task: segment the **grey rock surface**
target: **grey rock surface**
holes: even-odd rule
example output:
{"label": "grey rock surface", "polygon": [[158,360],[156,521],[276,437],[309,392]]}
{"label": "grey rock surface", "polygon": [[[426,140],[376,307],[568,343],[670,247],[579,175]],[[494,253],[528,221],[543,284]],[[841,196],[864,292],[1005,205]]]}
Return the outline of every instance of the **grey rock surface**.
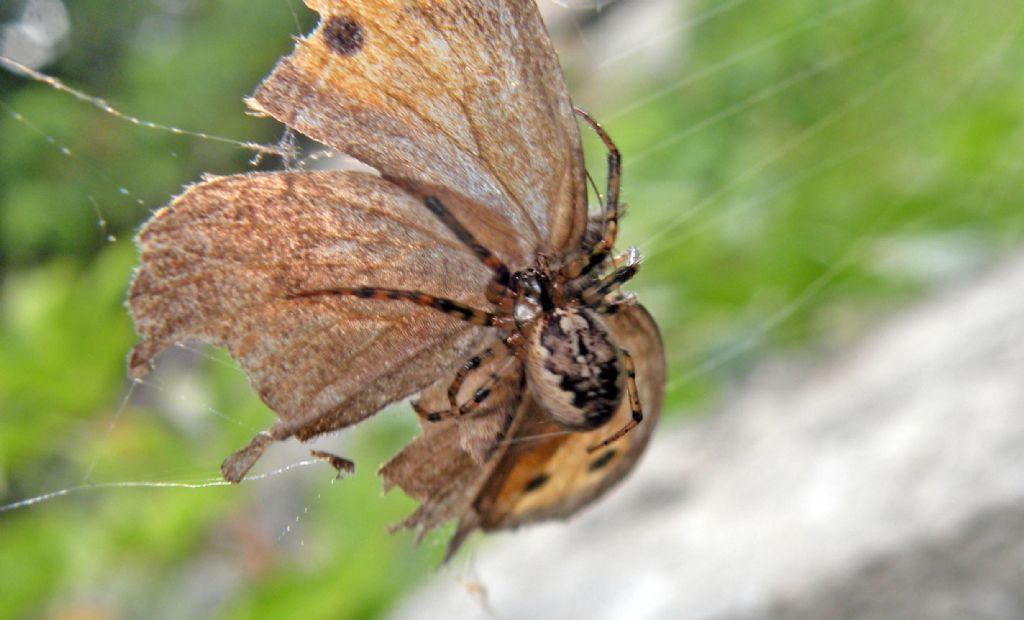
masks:
{"label": "grey rock surface", "polygon": [[903,548],[871,559],[853,573],[801,600],[778,602],[767,609],[736,617],[736,619],[813,620],[832,618],[867,620],[886,618],[933,620],[992,619],[1024,619],[1024,503],[1014,503],[993,508],[968,522],[954,534]]}
{"label": "grey rock surface", "polygon": [[951,288],[889,321],[854,348],[799,372],[761,371],[714,415],[699,422],[661,428],[638,471],[610,497],[567,524],[544,525],[489,537],[401,604],[394,618],[875,618],[1024,618],[1024,258],[1017,258],[975,282]]}

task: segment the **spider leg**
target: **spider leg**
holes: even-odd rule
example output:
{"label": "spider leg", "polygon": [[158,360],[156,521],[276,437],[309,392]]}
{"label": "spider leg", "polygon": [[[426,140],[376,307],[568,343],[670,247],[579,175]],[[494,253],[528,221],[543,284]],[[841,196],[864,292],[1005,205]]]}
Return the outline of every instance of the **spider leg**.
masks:
{"label": "spider leg", "polygon": [[434,411],[426,411],[416,402],[412,403],[413,408],[419,416],[430,422],[438,422],[446,418],[458,418],[473,412],[478,407],[490,396],[494,387],[501,379],[509,364],[514,358],[509,356],[500,368],[490,374],[488,378],[474,393],[471,399],[460,405],[449,409]]}
{"label": "spider leg", "polygon": [[[566,284],[565,294],[571,297],[579,297],[584,292],[592,290],[596,284],[602,282],[607,275],[602,276],[599,271],[591,271],[583,276],[572,281]],[[609,267],[615,270],[619,269],[624,265],[639,263],[640,259],[639,251],[632,247],[626,251],[614,256],[611,261]]]}
{"label": "spider leg", "polygon": [[440,312],[454,316],[462,320],[476,325],[496,327],[504,327],[509,322],[507,318],[493,313],[477,309],[457,301],[428,294],[422,292],[376,287],[336,287],[334,288],[318,289],[289,293],[285,298],[292,299],[300,299],[333,296],[352,296],[364,299],[405,301],[431,308]]}
{"label": "spider leg", "polygon": [[639,253],[636,248],[632,248],[613,257],[612,262],[612,267],[616,269],[627,263],[634,263],[640,261]]}
{"label": "spider leg", "polygon": [[486,290],[486,298],[492,303],[498,305],[511,295],[510,287],[511,279],[511,273],[507,265],[488,248],[479,242],[472,233],[465,228],[444,205],[439,199],[433,196],[428,195],[423,198],[426,207],[455,235],[457,239],[473,251],[483,264],[493,271],[494,275]]}
{"label": "spider leg", "polygon": [[[598,280],[580,292],[580,298],[588,305],[598,305],[604,297],[617,287],[634,277],[640,268],[639,254],[631,249],[625,263],[610,274]],[[621,255],[614,260],[620,263]]]}
{"label": "spider leg", "polygon": [[605,315],[613,315],[617,313],[622,309],[626,307],[631,307],[637,305],[637,300],[635,295],[631,293],[627,293],[623,295],[615,295],[609,296],[603,299],[593,307],[598,312]]}
{"label": "spider leg", "polygon": [[621,349],[626,375],[626,384],[632,416],[630,421],[626,425],[604,440],[587,448],[588,454],[611,444],[625,435],[641,423],[643,419],[643,415],[635,379],[635,367],[631,356],[627,350]]}
{"label": "spider leg", "polygon": [[515,332],[504,339],[499,343],[496,343],[480,353],[467,360],[457,372],[447,391],[450,406],[452,410],[458,409],[457,399],[457,395],[466,379],[473,371],[480,367],[484,360],[493,358],[495,354],[495,350],[500,344],[507,350],[511,351],[522,344],[522,337],[519,332]]}
{"label": "spider leg", "polygon": [[[494,357],[494,350],[497,345],[490,347],[466,361],[463,365],[457,372],[453,380],[450,384],[447,393],[451,411],[458,407],[457,400],[458,393],[467,378],[472,372],[478,368],[485,359],[490,359]],[[417,409],[418,413],[421,410]]]}
{"label": "spider leg", "polygon": [[586,112],[579,108],[574,108],[575,113],[588,124],[603,142],[608,152],[607,159],[608,170],[606,196],[605,194],[603,235],[587,255],[582,256],[566,264],[561,270],[563,276],[573,279],[587,273],[602,263],[612,250],[617,234],[619,211],[619,195],[621,183],[621,155],[614,142],[600,124]]}

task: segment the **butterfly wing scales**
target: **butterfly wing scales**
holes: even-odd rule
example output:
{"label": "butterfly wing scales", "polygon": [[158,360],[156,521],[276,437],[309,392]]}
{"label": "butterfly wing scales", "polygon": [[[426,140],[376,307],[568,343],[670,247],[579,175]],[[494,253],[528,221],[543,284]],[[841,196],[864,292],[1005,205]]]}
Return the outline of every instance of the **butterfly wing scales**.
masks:
{"label": "butterfly wing scales", "polygon": [[247,103],[255,112],[267,114],[317,140],[377,168],[384,175],[425,190],[446,188],[465,197],[464,204],[448,205],[460,221],[515,268],[524,267],[538,250],[547,252],[576,247],[586,225],[586,189],[579,133],[559,65],[533,0],[305,0],[322,18],[317,30],[298,41],[294,53],[280,62]]}
{"label": "butterfly wing scales", "polygon": [[[421,534],[465,514],[475,499],[478,488],[486,479],[486,473],[497,463],[494,454],[502,449],[502,439],[507,435],[520,407],[523,391],[523,368],[518,359],[507,353],[483,366],[466,381],[462,394],[472,394],[489,376],[491,370],[502,370],[501,380],[492,387],[490,396],[472,413],[459,419],[446,419],[439,422],[420,421],[422,433],[380,470],[386,490],[398,485],[409,496],[422,502],[419,508],[401,526],[418,529]],[[428,410],[440,410],[448,407],[447,392],[451,378],[445,377],[420,394],[418,405]]]}
{"label": "butterfly wing scales", "polygon": [[[138,236],[142,260],[128,301],[142,339],[130,358],[130,373],[142,377],[158,353],[180,339],[194,338],[225,346],[248,374],[259,396],[280,416],[279,435],[306,438],[360,421],[387,404],[421,390],[421,402],[428,410],[444,406],[452,370],[493,338],[483,330],[410,304],[340,297],[293,299],[289,292],[343,286],[371,286],[422,290],[480,307],[490,273],[445,228],[422,212],[422,194],[438,195],[456,218],[516,270],[531,264],[538,252],[557,255],[576,250],[586,227],[586,189],[579,134],[559,66],[533,0],[305,0],[321,17],[320,26],[281,61],[248,102],[249,107],[376,168],[384,178],[349,173],[251,174],[212,180],[196,185],[156,215]],[[644,309],[626,308],[608,321],[620,344],[634,354],[645,422],[609,449],[592,456],[585,450],[630,417],[626,403],[607,426],[590,433],[563,433],[523,387],[523,369],[517,359],[481,409],[463,419],[423,425],[423,433],[381,470],[387,488],[396,484],[423,504],[402,525],[426,531],[454,518],[460,521],[449,554],[475,529],[502,529],[537,520],[568,516],[595,499],[633,469],[660,413],[665,369],[658,329]]]}
{"label": "butterfly wing scales", "polygon": [[[145,374],[157,354],[176,342],[191,338],[226,347],[250,378],[256,392],[280,416],[278,438],[295,435],[303,439],[356,422],[394,401],[425,388],[475,350],[487,331],[430,309],[403,302],[345,297],[289,298],[291,292],[335,286],[379,286],[419,290],[483,306],[482,291],[491,273],[428,212],[419,199],[380,177],[350,172],[309,172],[236,175],[209,180],[192,187],[154,215],[137,237],[142,262],[132,281],[128,302],[142,340],[131,353],[128,370],[137,378]],[[445,273],[460,273],[458,280],[445,277]]]}
{"label": "butterfly wing scales", "polygon": [[[642,454],[659,419],[664,396],[665,362],[660,334],[652,317],[641,305],[625,308],[605,320],[620,347],[630,352],[636,366],[636,378],[644,419],[640,425],[607,448],[588,454],[587,447],[598,443],[630,420],[631,414],[628,399],[624,399],[614,417],[600,429],[587,432],[563,433],[544,411],[534,404],[521,413],[524,420],[511,438],[512,442],[481,492],[475,507],[481,528],[485,530],[504,529],[531,522],[570,516],[602,495],[630,472]],[[547,439],[542,436],[557,432]],[[539,440],[526,440],[539,435]]]}
{"label": "butterfly wing scales", "polygon": [[[611,421],[598,430],[587,432],[564,432],[538,404],[526,389],[518,400],[506,395],[504,407],[515,405],[516,413],[503,440],[486,463],[475,462],[459,443],[457,429],[424,424],[424,432],[381,470],[386,486],[397,485],[423,504],[401,526],[419,528],[422,532],[458,518],[458,527],[449,545],[450,558],[473,529],[493,530],[511,528],[531,522],[568,517],[598,498],[631,472],[647,444],[659,418],[664,394],[665,362],[660,333],[651,315],[640,305],[624,308],[606,320],[617,342],[633,355],[644,419],[639,426],[609,447],[591,454],[586,449],[629,421],[631,413],[626,399]],[[444,469],[434,469],[443,462]]]}

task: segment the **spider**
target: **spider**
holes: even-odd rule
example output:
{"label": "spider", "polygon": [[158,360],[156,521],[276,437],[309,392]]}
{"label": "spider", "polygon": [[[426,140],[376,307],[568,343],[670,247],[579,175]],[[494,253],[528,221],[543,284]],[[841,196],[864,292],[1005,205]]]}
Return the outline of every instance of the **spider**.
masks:
{"label": "spider", "polygon": [[502,346],[524,362],[528,383],[541,406],[566,430],[587,431],[599,428],[611,419],[627,392],[632,415],[627,424],[603,440],[588,447],[590,453],[614,442],[636,427],[644,419],[635,381],[634,363],[629,352],[617,346],[600,315],[614,313],[623,304],[633,303],[633,297],[616,292],[619,286],[633,277],[639,269],[639,256],[635,248],[610,259],[613,271],[603,274],[616,239],[620,209],[621,156],[616,146],[603,127],[581,108],[573,109],[592,129],[607,147],[607,184],[602,214],[592,217],[581,250],[558,263],[540,254],[533,266],[513,273],[499,257],[480,243],[435,196],[422,195],[425,206],[494,273],[485,294],[495,311],[481,310],[453,300],[415,291],[373,287],[336,287],[295,292],[289,297],[353,296],[365,299],[406,301],[440,311],[473,324],[499,329],[503,333],[499,342],[467,360],[456,373],[447,391],[450,409],[429,412],[413,402],[417,414],[430,422],[468,415],[484,402],[501,377],[500,370],[491,373],[467,402],[457,403],[457,396],[466,379]]}

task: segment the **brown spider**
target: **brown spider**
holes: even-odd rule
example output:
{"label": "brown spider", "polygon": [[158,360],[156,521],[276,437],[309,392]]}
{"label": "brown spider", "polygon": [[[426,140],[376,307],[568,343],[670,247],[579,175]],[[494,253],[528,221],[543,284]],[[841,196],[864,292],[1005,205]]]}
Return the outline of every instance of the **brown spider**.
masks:
{"label": "brown spider", "polygon": [[426,412],[416,402],[412,405],[420,416],[431,422],[469,414],[485,401],[500,378],[500,371],[493,372],[466,403],[457,403],[458,392],[469,375],[495,354],[495,347],[504,346],[525,364],[527,381],[541,406],[564,428],[575,431],[593,430],[605,424],[614,414],[626,391],[630,400],[632,419],[609,437],[587,448],[592,452],[620,438],[641,423],[643,416],[635,381],[634,364],[629,352],[617,346],[600,315],[614,313],[623,304],[633,304],[633,298],[616,292],[619,286],[633,277],[639,268],[639,256],[634,248],[611,259],[612,272],[602,275],[615,241],[618,227],[621,160],[619,151],[605,130],[587,113],[575,107],[575,112],[592,128],[606,146],[608,171],[603,214],[591,219],[586,240],[578,255],[568,257],[562,264],[552,264],[552,257],[538,256],[534,266],[513,273],[502,260],[478,241],[435,196],[423,195],[424,205],[495,274],[487,287],[487,298],[495,307],[495,311],[481,310],[453,300],[415,291],[373,287],[336,287],[295,292],[289,297],[353,296],[366,299],[401,300],[429,307],[471,323],[500,329],[504,333],[500,342],[467,360],[457,372],[448,390],[450,409]]}

